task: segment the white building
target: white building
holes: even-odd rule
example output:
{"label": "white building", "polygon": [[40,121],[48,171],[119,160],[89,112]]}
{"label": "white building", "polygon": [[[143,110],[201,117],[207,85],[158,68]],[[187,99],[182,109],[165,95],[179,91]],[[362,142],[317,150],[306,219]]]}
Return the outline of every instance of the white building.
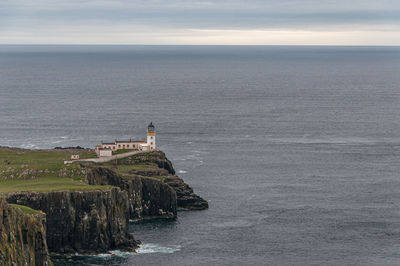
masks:
{"label": "white building", "polygon": [[95,151],[98,157],[105,157],[112,156],[113,153],[119,150],[146,151],[156,149],[155,139],[155,135],[156,135],[154,126],[151,121],[148,127],[147,134],[147,141],[133,141],[131,137],[129,140],[121,140],[115,139],[114,143],[105,143],[101,141],[100,145],[95,146]]}
{"label": "white building", "polygon": [[80,157],[79,154],[73,154],[75,155],[71,155],[71,160],[79,160]]}

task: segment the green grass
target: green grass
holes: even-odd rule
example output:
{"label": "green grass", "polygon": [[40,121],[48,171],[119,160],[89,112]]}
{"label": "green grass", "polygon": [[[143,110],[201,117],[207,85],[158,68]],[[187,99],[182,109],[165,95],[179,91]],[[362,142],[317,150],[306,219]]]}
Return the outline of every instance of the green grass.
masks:
{"label": "green grass", "polygon": [[87,158],[96,154],[86,150],[72,151],[64,150],[28,150],[16,149],[0,148],[0,193],[31,191],[41,192],[48,191],[53,191],[70,190],[74,191],[85,190],[108,189],[110,186],[93,186],[86,184],[83,180],[87,171],[78,164],[70,164],[64,165],[64,160],[69,160],[72,154],[79,154],[81,158]]}
{"label": "green grass", "polygon": [[0,193],[18,192],[31,191],[39,192],[56,191],[61,191],[65,190],[72,191],[79,191],[102,190],[108,189],[112,186],[99,186],[89,185],[82,181],[76,181],[70,178],[56,177],[45,177],[43,178],[39,178],[26,180],[18,179],[10,180],[6,180],[0,181]]}
{"label": "green grass", "polygon": [[[85,183],[84,180],[86,173],[85,167],[80,167],[81,163],[68,164],[64,165],[64,160],[70,160],[72,154],[79,154],[81,158],[92,158],[97,156],[93,151],[83,150],[76,151],[60,150],[28,150],[18,149],[0,148],[0,193],[31,191],[41,192],[50,191],[60,191],[64,190],[81,191],[103,189],[107,189],[111,186],[92,186]],[[103,164],[113,169],[118,173],[128,178],[130,170],[143,171],[157,170],[158,166],[153,163],[134,163],[134,157],[129,157],[118,160]],[[121,150],[117,152],[124,153],[132,150]],[[124,164],[125,159],[129,161],[129,164]],[[151,154],[145,154],[147,159]],[[155,177],[160,179],[165,177]]]}
{"label": "green grass", "polygon": [[141,171],[150,171],[159,169],[157,165],[153,163],[144,163],[129,165],[124,164],[118,165],[114,165],[116,164],[109,163],[104,165],[106,166],[113,169],[115,171],[120,174],[130,174],[128,173],[132,170]]}
{"label": "green grass", "polygon": [[31,214],[37,214],[41,213],[41,211],[32,209],[26,206],[15,204],[8,204],[13,207],[18,208],[24,212],[24,213]]}
{"label": "green grass", "polygon": [[118,150],[114,152],[113,151],[113,155],[121,154],[133,151],[135,150],[129,149],[121,149],[119,150]]}
{"label": "green grass", "polygon": [[92,158],[97,156],[93,151],[81,150],[72,152],[67,150],[28,150],[16,149],[0,148],[0,180],[9,179],[26,179],[56,176],[70,177],[80,181],[84,175],[83,169],[77,164],[64,165],[64,160],[70,160],[72,154],[79,154],[81,158]]}

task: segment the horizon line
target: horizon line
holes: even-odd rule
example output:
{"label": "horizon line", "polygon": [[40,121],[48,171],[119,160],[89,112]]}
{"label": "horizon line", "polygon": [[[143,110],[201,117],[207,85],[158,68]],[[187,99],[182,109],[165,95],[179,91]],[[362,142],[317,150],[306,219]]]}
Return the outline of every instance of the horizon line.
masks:
{"label": "horizon line", "polygon": [[400,47],[400,44],[396,45],[387,45],[383,44],[375,45],[346,44],[347,45],[333,44],[116,44],[108,43],[104,44],[82,43],[29,43],[25,44],[11,43],[10,44],[4,43],[0,43],[0,46],[306,46],[304,47],[311,46],[338,47]]}

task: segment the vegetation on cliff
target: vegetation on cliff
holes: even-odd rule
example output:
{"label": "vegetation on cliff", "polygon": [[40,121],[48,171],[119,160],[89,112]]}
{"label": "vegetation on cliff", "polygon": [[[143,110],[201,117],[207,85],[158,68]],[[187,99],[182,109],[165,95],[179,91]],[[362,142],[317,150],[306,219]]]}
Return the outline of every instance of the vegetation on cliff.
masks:
{"label": "vegetation on cliff", "polygon": [[41,266],[48,265],[52,265],[49,255],[47,247],[45,225],[46,219],[46,215],[39,211],[29,209],[23,206],[19,206],[8,204],[4,198],[0,196],[0,265],[37,265]]}
{"label": "vegetation on cliff", "polygon": [[138,243],[129,232],[129,219],[128,196],[126,192],[120,190],[119,188],[113,187],[108,190],[88,191],[64,191],[42,192],[21,192],[9,193],[7,197],[8,202],[26,206],[34,209],[44,211],[47,215],[47,241],[50,252],[63,253],[95,253],[104,252],[114,249],[118,249],[132,251],[137,247]]}

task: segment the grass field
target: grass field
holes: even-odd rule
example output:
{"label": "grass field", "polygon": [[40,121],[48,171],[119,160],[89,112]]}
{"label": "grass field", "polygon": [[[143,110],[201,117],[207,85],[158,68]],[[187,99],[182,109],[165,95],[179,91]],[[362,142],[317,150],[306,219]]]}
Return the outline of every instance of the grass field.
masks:
{"label": "grass field", "polygon": [[91,186],[82,181],[86,173],[84,168],[80,167],[78,163],[64,165],[64,160],[69,160],[72,154],[79,154],[81,158],[89,158],[95,156],[94,152],[83,150],[72,151],[66,150],[26,150],[18,149],[0,148],[0,193],[23,191],[37,191],[76,190],[84,190],[107,189],[109,186]]}
{"label": "grass field", "polygon": [[146,171],[157,170],[158,168],[158,166],[156,164],[152,163],[137,163],[139,164],[129,165],[116,165],[116,166],[111,164],[107,165],[108,167],[112,168],[118,172],[121,173],[127,173],[132,170],[141,171]]}
{"label": "grass field", "polygon": [[120,149],[122,150],[113,151],[113,155],[122,154],[127,152],[131,152],[135,150],[129,149]]}
{"label": "grass field", "polygon": [[[82,191],[104,189],[109,189],[111,186],[92,186],[87,184],[84,180],[86,173],[86,168],[81,166],[82,163],[77,162],[64,165],[64,160],[70,160],[72,154],[79,154],[81,159],[96,157],[96,155],[93,151],[83,150],[28,150],[12,148],[0,148],[0,193],[31,191],[39,192],[68,190],[71,191]],[[135,160],[135,155],[130,157],[120,159],[105,163],[102,165],[112,169],[125,178],[133,177],[128,173],[132,170],[144,172],[148,171],[153,173],[146,174],[158,179],[162,179],[167,176],[156,176],[159,169],[155,163],[133,163]],[[139,156],[151,159],[151,153]],[[121,150],[122,153],[131,150]]]}

